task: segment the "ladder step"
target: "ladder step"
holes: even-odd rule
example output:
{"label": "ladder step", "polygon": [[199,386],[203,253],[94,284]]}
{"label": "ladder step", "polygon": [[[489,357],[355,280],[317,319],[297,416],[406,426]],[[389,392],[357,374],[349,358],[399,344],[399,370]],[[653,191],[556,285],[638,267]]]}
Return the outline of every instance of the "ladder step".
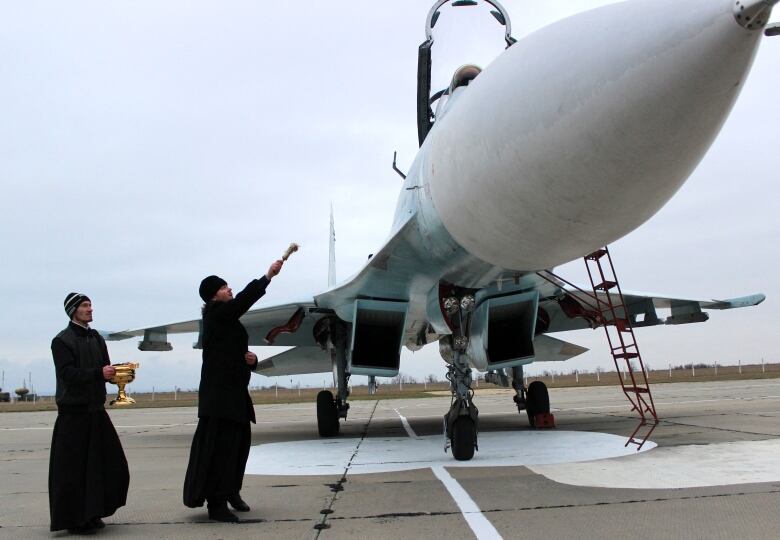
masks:
{"label": "ladder step", "polygon": [[632,328],[631,327],[628,319],[619,319],[621,318],[614,320],[616,326],[620,332],[632,332]]}
{"label": "ladder step", "polygon": [[624,387],[624,388],[626,392],[643,393],[649,393],[649,388],[645,387],[638,387],[634,386],[632,387]]}
{"label": "ladder step", "polygon": [[606,250],[602,248],[586,256],[585,258],[589,260],[593,260],[595,261],[607,254]]}
{"label": "ladder step", "polygon": [[613,326],[617,327],[618,331],[623,332],[631,332],[631,327],[628,320],[622,318],[613,319],[609,320],[607,324]]}
{"label": "ladder step", "polygon": [[598,304],[598,308],[602,313],[607,314],[617,310],[624,309],[624,304],[616,304],[610,305],[607,300],[602,300],[597,298]]}
{"label": "ladder step", "polygon": [[604,281],[604,282],[594,286],[594,289],[598,291],[599,290],[605,291],[605,292],[617,286],[617,283],[613,281]]}
{"label": "ladder step", "polygon": [[626,352],[624,353],[613,353],[613,357],[616,358],[630,359],[639,357],[639,353]]}

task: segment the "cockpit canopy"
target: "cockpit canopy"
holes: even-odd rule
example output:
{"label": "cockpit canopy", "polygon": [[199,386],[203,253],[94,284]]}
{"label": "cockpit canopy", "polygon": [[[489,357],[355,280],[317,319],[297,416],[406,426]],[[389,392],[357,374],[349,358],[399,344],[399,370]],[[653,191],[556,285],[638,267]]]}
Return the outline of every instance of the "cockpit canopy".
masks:
{"label": "cockpit canopy", "polygon": [[448,92],[451,95],[454,90],[459,87],[468,85],[473,80],[481,73],[481,68],[475,65],[467,64],[457,69],[454,74]]}
{"label": "cockpit canopy", "polygon": [[456,70],[453,76],[449,87],[438,92],[431,98],[431,103],[437,102],[436,111],[433,117],[437,119],[441,119],[445,115],[448,108],[448,104],[456,89],[469,85],[481,72],[481,68],[474,65],[468,64],[462,66]]}
{"label": "cockpit canopy", "polygon": [[[481,71],[479,67],[471,65],[463,66],[457,70],[449,88],[441,90],[431,96],[431,68],[432,64],[431,51],[434,43],[433,34],[433,29],[442,14],[440,10],[444,5],[450,3],[452,8],[471,7],[481,4],[476,0],[436,0],[429,12],[426,21],[426,40],[420,45],[418,53],[417,78],[417,119],[419,144],[422,145],[427,135],[433,126],[436,116],[432,108],[433,104],[442,97],[450,95],[459,87],[468,85]],[[511,33],[511,24],[508,14],[497,0],[481,0],[492,8],[490,13],[500,25],[504,27],[504,36],[507,48],[516,42]],[[442,101],[438,102],[437,111],[443,108]]]}

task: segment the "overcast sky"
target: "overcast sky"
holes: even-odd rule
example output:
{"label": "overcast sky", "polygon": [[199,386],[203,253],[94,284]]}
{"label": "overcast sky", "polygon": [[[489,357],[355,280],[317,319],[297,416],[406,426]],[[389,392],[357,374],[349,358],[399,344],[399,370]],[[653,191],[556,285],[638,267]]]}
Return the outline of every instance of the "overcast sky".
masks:
{"label": "overcast sky", "polygon": [[[354,273],[388,234],[401,179],[390,168],[394,149],[404,170],[417,150],[415,110],[417,48],[424,39],[424,22],[432,0],[255,2],[251,1],[28,1],[0,3],[0,157],[3,308],[0,312],[0,366],[7,390],[18,387],[31,371],[35,390],[47,394],[55,388],[49,341],[68,322],[61,305],[68,291],[84,292],[94,300],[96,328],[118,330],[195,318],[199,315],[198,283],[203,276],[217,272],[236,289],[265,271],[292,240],[302,245],[257,306],[310,297],[327,285],[328,206],[333,202],[337,232],[337,271],[340,279]],[[706,324],[642,329],[637,333],[645,361],[654,367],[688,363],[780,361],[778,268],[780,227],[778,195],[780,37],[765,40],[737,105],[709,154],[675,198],[646,224],[611,247],[623,288],[699,298],[729,298],[763,291],[769,298],[758,308],[712,313]],[[502,50],[502,30],[483,8],[447,8],[435,28],[434,88],[446,86],[455,68],[464,63],[486,64]],[[190,348],[195,336],[173,337],[171,353],[140,353],[135,340],[108,344],[114,362],[139,361],[142,366],[132,390],[198,387],[201,352]],[[575,12],[610,2],[593,0],[543,2],[505,0],[517,38]],[[602,330],[556,335],[593,350],[567,364],[534,368],[566,370],[612,366]],[[435,345],[402,357],[402,371],[418,377],[445,373]],[[582,262],[559,269],[570,278],[580,279]],[[320,384],[326,375],[297,378],[305,384]],[[272,385],[273,380],[255,376],[252,385]]]}

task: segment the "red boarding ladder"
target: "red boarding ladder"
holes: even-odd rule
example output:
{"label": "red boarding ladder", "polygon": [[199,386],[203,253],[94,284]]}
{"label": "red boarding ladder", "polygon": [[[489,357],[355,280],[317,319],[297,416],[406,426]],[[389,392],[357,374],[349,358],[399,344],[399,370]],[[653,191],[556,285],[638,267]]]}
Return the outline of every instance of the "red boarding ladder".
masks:
{"label": "red boarding ladder", "polygon": [[[586,291],[550,271],[536,272],[539,276],[555,285],[560,285],[551,276],[572,287],[591,301],[578,297],[579,300],[589,305],[583,313],[595,329],[599,325],[604,327],[612,356],[623,392],[632,405],[632,411],[637,411],[640,417],[639,424],[627,440],[625,446],[632,444],[637,445],[637,451],[642,447],[659,422],[645,370],[621,290],[608,249],[604,247],[584,257],[593,292]],[[613,300],[613,296],[617,297],[617,304]]]}
{"label": "red boarding ladder", "polygon": [[632,411],[637,411],[640,417],[639,424],[629,438],[625,446],[636,444],[639,451],[659,422],[643,362],[622,293],[608,248],[604,247],[584,257],[597,308],[600,313],[607,338],[623,392],[632,405]]}

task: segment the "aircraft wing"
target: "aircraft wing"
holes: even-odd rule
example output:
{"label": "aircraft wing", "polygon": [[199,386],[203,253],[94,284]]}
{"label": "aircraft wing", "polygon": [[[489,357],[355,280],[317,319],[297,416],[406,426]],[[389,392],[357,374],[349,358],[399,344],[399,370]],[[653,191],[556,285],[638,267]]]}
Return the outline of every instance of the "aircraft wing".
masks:
{"label": "aircraft wing", "polygon": [[[241,319],[248,332],[250,345],[304,346],[309,347],[317,345],[313,337],[313,327],[320,318],[328,314],[329,310],[318,309],[313,300],[307,300],[264,307],[248,311]],[[191,320],[103,334],[107,340],[121,340],[133,337],[143,337],[138,349],[145,351],[164,351],[173,349],[167,341],[168,334],[199,333],[201,319]],[[200,343],[195,343],[197,349]],[[270,342],[266,340],[270,337]]]}
{"label": "aircraft wing", "polygon": [[[765,294],[755,294],[727,300],[683,298],[669,295],[633,292],[622,293],[626,306],[622,308],[617,307],[621,305],[620,297],[615,293],[599,292],[599,298],[605,301],[609,299],[616,308],[618,317],[624,317],[627,311],[633,327],[651,326],[665,324],[672,325],[705,322],[710,316],[702,310],[722,310],[756,306],[765,300]],[[589,318],[593,316],[595,302],[587,295],[574,288],[568,286],[563,289],[567,297],[575,299],[583,309],[579,315],[572,317],[571,305],[566,310],[561,302],[547,301],[541,305],[551,318],[548,332],[580,329],[594,326]]]}
{"label": "aircraft wing", "polygon": [[325,350],[318,346],[299,346],[258,362],[255,372],[269,377],[273,376],[294,375],[328,372],[332,372],[332,363],[330,351]]}

